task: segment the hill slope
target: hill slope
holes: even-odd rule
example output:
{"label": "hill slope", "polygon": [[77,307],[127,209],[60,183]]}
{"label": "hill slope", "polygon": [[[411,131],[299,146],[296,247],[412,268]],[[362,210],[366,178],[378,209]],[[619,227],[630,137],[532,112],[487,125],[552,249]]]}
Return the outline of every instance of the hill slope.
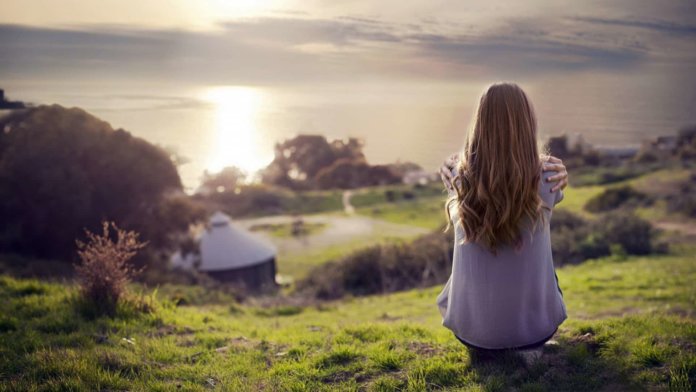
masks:
{"label": "hill slope", "polygon": [[319,390],[342,390],[415,391],[445,388],[461,390],[621,390],[692,390],[696,384],[696,268],[693,249],[685,249],[679,255],[601,260],[559,269],[558,274],[570,314],[556,338],[558,344],[547,348],[541,361],[527,369],[515,354],[492,360],[472,357],[441,324],[434,300],[441,287],[299,307],[291,306],[261,307],[234,305],[176,306],[165,300],[155,304],[155,311],[141,314],[125,306],[116,318],[85,319],[75,311],[73,287],[0,277],[0,390]]}

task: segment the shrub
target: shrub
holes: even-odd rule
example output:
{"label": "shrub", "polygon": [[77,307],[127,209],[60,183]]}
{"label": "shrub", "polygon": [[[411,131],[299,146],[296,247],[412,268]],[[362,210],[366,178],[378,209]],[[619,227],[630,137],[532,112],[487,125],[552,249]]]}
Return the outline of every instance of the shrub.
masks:
{"label": "shrub", "polygon": [[[75,266],[80,288],[80,292],[84,302],[90,304],[99,313],[113,314],[120,299],[124,293],[131,278],[140,271],[134,269],[128,262],[146,244],[139,241],[137,232],[120,230],[113,222],[102,222],[102,231],[99,235],[86,230],[87,242],[77,241],[78,253],[81,262]],[[115,242],[112,238],[111,228],[115,233]]]}
{"label": "shrub", "polygon": [[552,247],[554,262],[558,265],[581,262],[585,260],[609,255],[617,252],[612,252],[612,248],[620,247],[625,254],[639,255],[651,253],[655,250],[653,246],[654,234],[651,223],[628,212],[617,212],[607,213],[594,222],[589,222],[576,215],[564,210],[555,210],[551,221],[552,239]]}
{"label": "shrub", "polygon": [[556,231],[562,229],[569,229],[571,230],[581,228],[587,224],[586,220],[579,216],[564,209],[556,209],[553,213],[550,225],[552,231]]}
{"label": "shrub", "polygon": [[[0,223],[0,251],[56,261],[74,258],[74,239],[82,234],[83,228],[97,230],[104,217],[109,217],[132,229],[136,230],[155,247],[163,246],[158,239],[174,233],[173,228],[164,224],[158,210],[169,194],[182,190],[180,178],[170,153],[121,129],[114,130],[109,124],[78,108],[64,108],[58,105],[42,106],[16,111],[0,118]],[[172,210],[173,221],[183,219]]]}
{"label": "shrub", "polygon": [[630,202],[635,203],[641,202],[647,200],[647,195],[637,191],[630,186],[627,185],[619,187],[606,189],[605,191],[589,200],[584,207],[587,211],[595,213],[609,211],[617,208]]}
{"label": "shrub", "polygon": [[[336,299],[348,294],[355,295],[366,295],[391,292],[444,283],[450,275],[452,262],[453,242],[451,234],[436,232],[418,238],[410,243],[394,243],[377,245],[356,251],[338,260],[315,267],[306,278],[297,282],[296,290],[323,299]],[[628,213],[609,213],[594,222],[590,222],[575,214],[560,209],[555,211],[551,220],[553,258],[557,265],[575,263],[612,254],[645,254],[653,251],[653,231],[650,223]]]}
{"label": "shrub", "polygon": [[688,180],[679,185],[679,191],[675,194],[667,197],[669,211],[683,214],[689,217],[696,217],[696,174],[692,174]]}
{"label": "shrub", "polygon": [[417,287],[423,287],[445,282],[450,273],[453,247],[451,236],[440,231],[417,238],[411,243],[397,243],[376,245],[355,252],[337,261],[330,262],[314,268],[305,279],[298,282],[296,290],[313,294],[316,298],[328,299],[339,298],[347,294],[358,295],[392,292]]}
{"label": "shrub", "polygon": [[554,210],[551,221],[552,243],[552,248],[553,258],[556,265],[573,264],[592,258],[602,257],[610,254],[609,244],[600,236],[593,232],[592,228],[586,220],[579,216],[563,209]]}
{"label": "shrub", "polygon": [[648,254],[652,252],[652,242],[654,233],[651,223],[634,215],[635,214],[624,212],[613,212],[602,216],[594,225],[594,231],[610,244],[619,244],[627,254],[638,255]]}

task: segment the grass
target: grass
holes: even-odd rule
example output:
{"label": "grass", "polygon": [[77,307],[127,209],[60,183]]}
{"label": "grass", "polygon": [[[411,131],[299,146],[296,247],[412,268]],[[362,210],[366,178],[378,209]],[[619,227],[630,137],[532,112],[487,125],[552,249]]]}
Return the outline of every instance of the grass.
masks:
{"label": "grass", "polygon": [[314,247],[309,250],[297,253],[286,254],[279,258],[277,262],[278,273],[284,276],[289,276],[298,279],[304,277],[312,268],[329,261],[336,260],[350,253],[369,246],[381,243],[385,243],[403,240],[403,239],[379,235],[371,238],[362,238],[333,245],[322,247]]}
{"label": "grass", "polygon": [[379,219],[394,223],[414,226],[433,230],[442,227],[446,224],[446,219],[444,207],[445,200],[445,196],[437,196],[418,199],[411,201],[402,201],[391,203],[385,203],[373,205],[369,207],[362,207],[357,209],[357,213],[368,216],[375,219]]}
{"label": "grass", "polygon": [[539,363],[527,367],[512,353],[489,361],[473,356],[442,327],[434,301],[441,287],[303,306],[202,305],[177,307],[162,297],[150,313],[139,313],[124,305],[114,318],[85,319],[75,306],[75,287],[68,285],[0,277],[0,390],[232,390],[309,391],[332,390],[413,391],[443,389],[469,391],[519,390],[528,391],[650,390],[689,391],[696,386],[696,268],[693,248],[682,248],[679,254],[621,259],[607,258],[561,269],[557,271],[570,316],[556,336],[559,345],[549,347]]}
{"label": "grass", "polygon": [[[352,202],[357,207],[357,213],[375,219],[398,224],[418,227],[430,230],[437,230],[443,228],[446,223],[444,208],[445,196],[431,184],[427,187],[419,188],[404,186],[390,186],[369,188],[362,190],[351,198]],[[362,238],[324,247],[313,247],[305,251],[286,254],[278,258],[278,270],[281,275],[290,276],[296,279],[303,277],[312,268],[328,261],[337,259],[353,251],[371,245],[395,240],[392,235],[386,234],[368,238]],[[608,185],[595,185],[582,187],[570,187],[565,190],[564,200],[557,207],[567,209],[586,217],[594,217],[595,215],[584,210],[584,206],[589,199],[605,190]],[[396,193],[413,191],[418,188],[418,197],[410,200],[399,199],[394,202],[386,202],[384,195],[388,190]],[[278,237],[284,237],[290,230],[288,225],[281,227],[272,227],[273,233]],[[637,212],[643,216],[656,213],[651,209]],[[319,232],[324,228],[318,227]],[[659,174],[653,173],[648,176]]]}
{"label": "grass", "polygon": [[[300,306],[272,298],[239,305],[230,294],[163,286],[159,300],[135,297],[118,308],[116,317],[86,318],[80,310],[74,285],[0,277],[0,391],[56,390],[319,391],[323,390],[412,391],[439,390],[484,391],[562,391],[627,390],[696,391],[696,248],[688,245],[673,247],[675,254],[644,257],[609,257],[557,270],[569,314],[556,337],[558,344],[546,348],[541,361],[526,367],[518,356],[508,353],[492,360],[478,357],[459,344],[443,326],[434,301],[441,287]],[[443,223],[443,197],[424,189],[414,200],[402,197],[407,188],[375,188],[352,197],[359,213],[392,222],[436,229]],[[568,188],[560,207],[591,217],[583,208],[587,200],[611,186],[629,183],[640,189],[658,189],[688,174],[657,172],[615,184]],[[280,259],[279,272],[299,276],[313,266],[365,246],[365,241],[354,241]],[[645,211],[652,218],[665,218],[659,211]],[[387,202],[388,190],[398,193],[394,202]]]}
{"label": "grass", "polygon": [[[250,231],[264,231],[274,237],[281,238],[291,238],[297,236],[293,234],[293,225],[290,223],[281,223],[279,224],[258,224],[254,225],[249,228]],[[322,223],[308,222],[303,222],[300,227],[301,233],[300,235],[309,235],[318,234],[326,228],[326,224]]]}
{"label": "grass", "polygon": [[354,190],[351,199],[351,204],[357,208],[389,203],[437,197],[444,197],[443,188],[440,182],[436,181],[425,185],[389,185],[372,187]]}
{"label": "grass", "polygon": [[[444,207],[446,197],[442,195],[417,199],[410,201],[400,201],[392,203],[384,203],[358,208],[357,213],[376,219],[380,219],[394,223],[410,225],[434,230],[443,227],[446,223],[446,217]],[[566,209],[585,217],[591,217],[595,215],[586,211],[584,207],[588,200],[604,191],[607,186],[603,185],[594,185],[581,187],[569,187],[564,192],[564,200],[558,204],[558,208]]]}
{"label": "grass", "polygon": [[[652,195],[659,195],[674,188],[676,183],[686,180],[695,171],[684,168],[679,169],[671,168],[653,171],[641,176],[603,185],[570,186],[564,190],[564,199],[558,204],[557,208],[564,209],[587,218],[593,218],[597,215],[587,211],[583,208],[589,200],[600,194],[608,188],[630,185],[642,192]],[[430,196],[423,197],[410,201],[400,201],[392,203],[373,203],[366,207],[358,208],[358,213],[395,223],[406,224],[431,229],[438,229],[447,222],[444,213],[444,203],[446,199],[445,195],[430,194]],[[668,214],[664,200],[658,200],[653,206],[637,208],[636,213],[641,217],[651,220],[663,220],[684,221],[685,219],[677,214]]]}

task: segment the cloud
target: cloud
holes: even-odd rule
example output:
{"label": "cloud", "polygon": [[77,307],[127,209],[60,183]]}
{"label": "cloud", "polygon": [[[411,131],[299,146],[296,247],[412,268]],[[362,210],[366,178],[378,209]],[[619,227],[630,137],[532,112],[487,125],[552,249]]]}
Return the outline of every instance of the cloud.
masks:
{"label": "cloud", "polygon": [[284,14],[284,16],[241,19],[221,23],[216,31],[195,31],[168,29],[147,29],[131,26],[87,26],[59,29],[0,24],[0,78],[28,78],[44,75],[67,79],[167,80],[185,83],[233,83],[237,84],[302,83],[317,81],[345,81],[362,78],[421,78],[440,79],[531,75],[592,69],[623,69],[649,62],[656,49],[650,34],[639,37],[620,31],[630,27],[649,30],[655,34],[694,35],[694,26],[663,22],[576,17],[563,19],[514,19],[495,28],[487,29],[432,21],[417,23],[389,23],[376,19],[347,16],[331,18],[312,18],[302,14]]}
{"label": "cloud", "polygon": [[574,17],[575,20],[588,23],[612,26],[630,27],[644,29],[671,34],[692,36],[696,36],[696,25],[692,24],[681,24],[668,21],[654,20],[651,21],[647,20],[614,19],[593,17]]}

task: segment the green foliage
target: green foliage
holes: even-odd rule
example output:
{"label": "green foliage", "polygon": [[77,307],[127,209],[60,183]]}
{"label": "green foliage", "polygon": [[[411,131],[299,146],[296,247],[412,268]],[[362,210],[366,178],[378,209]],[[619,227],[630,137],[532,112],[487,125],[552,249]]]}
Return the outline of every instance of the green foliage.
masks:
{"label": "green foliage", "polygon": [[647,195],[637,191],[632,187],[628,185],[618,187],[608,188],[603,192],[590,199],[585,205],[585,209],[590,212],[596,213],[609,211],[629,204],[634,207],[642,203],[647,201]]}
{"label": "green foliage", "polygon": [[238,186],[242,184],[246,178],[246,173],[240,169],[234,166],[230,166],[222,169],[220,172],[214,173],[205,172],[201,181],[201,185],[214,192],[223,191],[230,191],[234,192]]}
{"label": "green foliage", "polygon": [[319,171],[316,176],[315,182],[320,189],[353,189],[370,186],[401,183],[401,178],[391,171],[390,167],[383,165],[369,165],[366,161],[362,160],[341,159],[336,161],[331,165]]}
{"label": "green foliage", "polygon": [[[351,204],[358,208],[378,205],[378,204],[406,202],[422,199],[431,200],[435,198],[444,200],[445,196],[441,183],[432,183],[425,185],[418,184],[414,185],[396,185],[380,186],[365,188],[353,191],[351,199]],[[412,206],[412,204],[404,203],[404,207]]]}
{"label": "green foliage", "polygon": [[610,244],[619,244],[627,254],[637,255],[648,254],[653,251],[653,241],[654,231],[650,222],[640,218],[631,213],[621,212],[607,214],[601,217],[593,226],[596,233],[601,236]]}
{"label": "green foliage", "polygon": [[578,168],[572,172],[571,177],[572,185],[576,187],[595,185],[601,185],[612,184],[639,177],[664,167],[664,162],[659,162],[655,163],[651,162],[643,163],[626,162],[618,166],[614,165],[603,167],[585,167]]}
{"label": "green foliage", "polygon": [[679,183],[677,192],[668,196],[667,199],[668,211],[674,213],[679,213],[692,218],[696,218],[696,173],[692,173],[688,179],[680,183]]}
{"label": "green foliage", "polygon": [[275,158],[262,173],[262,183],[294,189],[309,189],[315,187],[318,174],[338,161],[353,162],[364,161],[364,155],[362,151],[363,143],[353,137],[347,141],[337,140],[330,142],[322,135],[299,135],[293,138],[277,143],[275,147]]}
{"label": "green foliage", "polygon": [[293,192],[280,187],[265,185],[238,186],[238,191],[227,191],[211,194],[207,196],[198,195],[193,198],[208,203],[234,217],[251,216],[260,216],[280,214],[304,214],[331,211],[339,211],[343,209],[342,196],[341,192],[335,191],[315,191]]}
{"label": "green foliage", "polygon": [[[174,228],[161,221],[160,207],[165,194],[182,189],[176,168],[167,152],[123,130],[113,130],[109,124],[77,108],[67,109],[57,105],[42,106],[14,112],[0,120],[0,164],[0,221],[4,222],[0,235],[0,250],[42,257],[69,260],[74,257],[74,239],[82,234],[83,228],[97,229],[103,219],[119,221],[124,227],[140,231],[144,239],[159,247]],[[157,219],[157,224],[148,224]]]}
{"label": "green foliage", "polygon": [[297,290],[324,299],[340,298],[346,294],[359,295],[392,292],[417,287],[424,287],[445,281],[449,275],[451,266],[451,257],[453,244],[449,234],[437,232],[419,238],[410,243],[392,243],[372,246],[355,252],[335,262],[331,262],[318,266],[309,273],[307,277],[297,283]]}
{"label": "green foliage", "polygon": [[564,209],[555,210],[551,220],[552,242],[552,247],[554,262],[558,265],[577,263],[587,260],[613,254],[619,257],[626,254],[636,255],[649,254],[656,250],[653,244],[655,240],[655,233],[650,222],[640,218],[630,212],[615,212],[604,214],[594,221],[589,221]]}

